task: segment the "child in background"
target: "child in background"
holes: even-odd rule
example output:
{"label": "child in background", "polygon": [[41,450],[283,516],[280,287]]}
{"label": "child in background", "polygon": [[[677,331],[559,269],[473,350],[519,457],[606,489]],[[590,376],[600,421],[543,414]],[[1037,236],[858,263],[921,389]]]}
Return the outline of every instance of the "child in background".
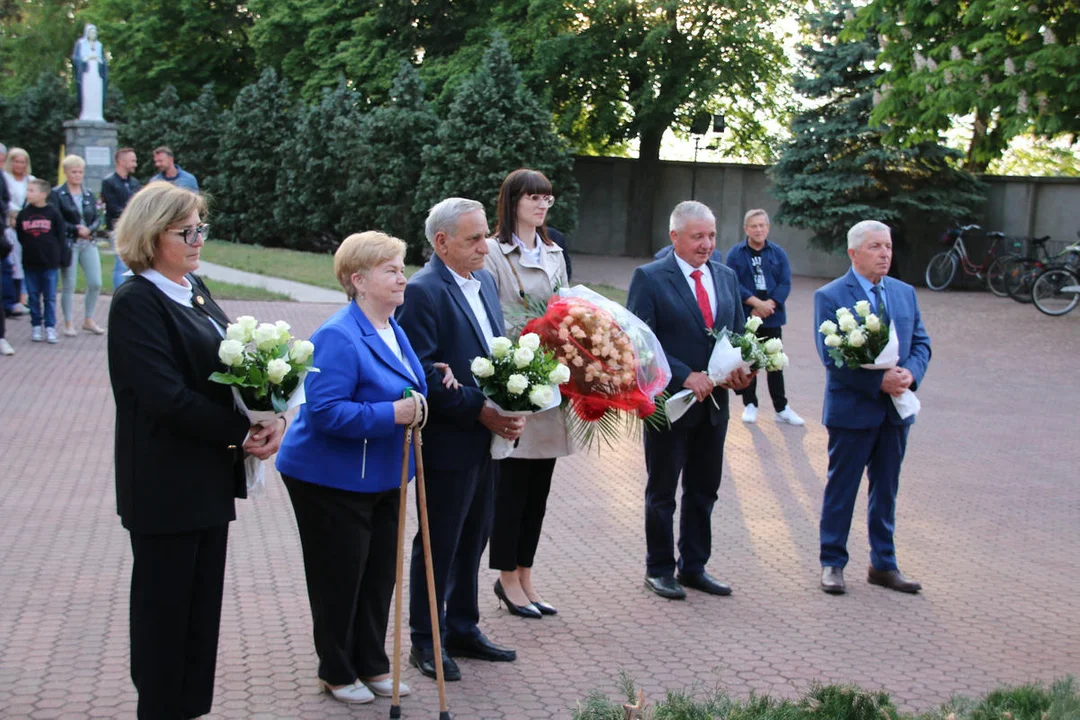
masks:
{"label": "child in background", "polygon": [[16,219],[16,230],[23,253],[23,265],[30,305],[33,342],[46,341],[52,345],[58,342],[55,311],[58,269],[69,262],[65,223],[59,211],[47,203],[51,189],[47,181],[33,178],[28,184],[26,194],[26,205],[19,213]]}

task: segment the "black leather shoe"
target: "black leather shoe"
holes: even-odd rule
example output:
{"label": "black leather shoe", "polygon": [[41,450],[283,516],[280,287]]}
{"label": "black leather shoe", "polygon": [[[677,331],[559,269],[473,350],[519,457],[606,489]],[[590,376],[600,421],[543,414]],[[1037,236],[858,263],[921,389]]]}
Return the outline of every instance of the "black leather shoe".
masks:
{"label": "black leather shoe", "polygon": [[681,587],[672,575],[652,577],[646,576],[645,583],[648,588],[658,595],[665,598],[670,599],[682,600],[686,598],[685,590]]}
{"label": "black leather shoe", "polygon": [[554,615],[558,614],[557,608],[543,601],[535,601],[531,604],[539,610],[542,615]]}
{"label": "black leather shoe", "polygon": [[[430,648],[421,648],[413,645],[409,657],[410,663],[424,675],[434,680],[437,676],[436,671],[434,650]],[[461,677],[460,669],[454,660],[448,656],[444,648],[442,655],[443,672],[445,681],[459,681]]]}
{"label": "black leather shoe", "polygon": [[464,657],[495,662],[510,662],[516,660],[516,651],[496,645],[482,635],[472,638],[447,638],[445,645],[446,652],[453,657]]}
{"label": "black leather shoe", "polygon": [[821,585],[821,589],[828,594],[843,594],[847,591],[843,575],[843,568],[832,566],[826,566],[822,568]]}
{"label": "black leather shoe", "polygon": [[517,605],[508,599],[500,580],[496,580],[494,586],[494,592],[501,602],[505,604],[511,615],[528,618],[542,618],[542,612],[531,603],[524,605]]}
{"label": "black leather shoe", "polygon": [[705,572],[694,574],[679,574],[676,579],[682,586],[691,588],[711,594],[721,596],[727,596],[732,594],[732,588],[728,585],[718,581]]}
{"label": "black leather shoe", "polygon": [[868,583],[898,591],[912,594],[917,593],[921,590],[921,584],[913,580],[908,579],[899,570],[880,571],[870,566],[868,570]]}

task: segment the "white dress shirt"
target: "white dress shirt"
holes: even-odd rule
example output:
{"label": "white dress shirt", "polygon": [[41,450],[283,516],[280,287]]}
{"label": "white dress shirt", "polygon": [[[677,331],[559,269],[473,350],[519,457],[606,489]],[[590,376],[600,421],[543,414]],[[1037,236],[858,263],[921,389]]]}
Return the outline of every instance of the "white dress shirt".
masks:
{"label": "white dress shirt", "polygon": [[695,270],[701,270],[702,274],[700,279],[706,291],[712,312],[714,322],[717,314],[716,293],[712,271],[708,263],[696,268],[692,266],[676,254],[675,255],[676,261],[685,278],[688,283],[692,297],[697,298],[695,280],[691,277],[691,273]]}
{"label": "white dress shirt", "polygon": [[377,334],[388,347],[395,356],[400,360],[402,365],[412,379],[416,382],[416,377],[408,361],[404,355],[392,326],[385,328],[375,328]]}
{"label": "white dress shirt", "polygon": [[489,352],[494,336],[492,326],[480,296],[481,288],[481,282],[472,276],[465,278],[458,274],[447,266],[465,297],[477,320],[489,349]]}

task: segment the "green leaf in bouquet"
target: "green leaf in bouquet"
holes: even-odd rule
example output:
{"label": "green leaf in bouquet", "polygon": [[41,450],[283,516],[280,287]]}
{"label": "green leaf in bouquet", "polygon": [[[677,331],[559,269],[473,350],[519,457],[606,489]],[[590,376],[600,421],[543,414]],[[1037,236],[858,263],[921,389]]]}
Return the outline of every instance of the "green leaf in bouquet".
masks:
{"label": "green leaf in bouquet", "polygon": [[247,382],[246,377],[239,377],[231,373],[216,371],[209,376],[209,380],[216,383],[227,385],[243,386]]}
{"label": "green leaf in bouquet", "polygon": [[282,393],[278,391],[271,392],[271,401],[272,407],[275,412],[285,412],[287,409],[287,399]]}

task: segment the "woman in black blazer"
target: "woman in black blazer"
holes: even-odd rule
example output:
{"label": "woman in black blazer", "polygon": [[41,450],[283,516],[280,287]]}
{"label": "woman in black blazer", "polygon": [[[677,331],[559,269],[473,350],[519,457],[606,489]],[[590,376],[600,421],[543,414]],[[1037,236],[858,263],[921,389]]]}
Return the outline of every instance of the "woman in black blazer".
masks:
{"label": "woman in black blazer", "polygon": [[116,406],[115,464],[118,511],[130,536],[134,556],[130,608],[132,677],[139,695],[138,718],[194,718],[211,711],[229,521],[235,518],[234,497],[245,497],[244,451],[266,460],[278,449],[284,430],[284,419],[267,427],[253,426],[235,409],[230,389],[207,380],[221,365],[216,353],[229,319],[193,273],[208,229],[200,223],[205,201],[196,193],[163,182],[151,184],[132,197],[116,228],[118,253],[136,276],[116,290],[109,312],[108,364]]}
{"label": "woman in black blazer", "polygon": [[92,192],[84,187],[85,161],[77,155],[69,155],[64,158],[62,165],[67,181],[53,189],[49,200],[61,213],[66,224],[71,255],[68,264],[62,268],[62,286],[61,306],[65,323],[63,334],[71,338],[77,334],[74,325],[73,302],[77,268],[81,265],[88,287],[84,296],[84,315],[83,330],[96,335],[104,334],[104,330],[94,322],[94,314],[101,287],[101,260],[94,235],[104,220],[97,213],[95,197]]}

